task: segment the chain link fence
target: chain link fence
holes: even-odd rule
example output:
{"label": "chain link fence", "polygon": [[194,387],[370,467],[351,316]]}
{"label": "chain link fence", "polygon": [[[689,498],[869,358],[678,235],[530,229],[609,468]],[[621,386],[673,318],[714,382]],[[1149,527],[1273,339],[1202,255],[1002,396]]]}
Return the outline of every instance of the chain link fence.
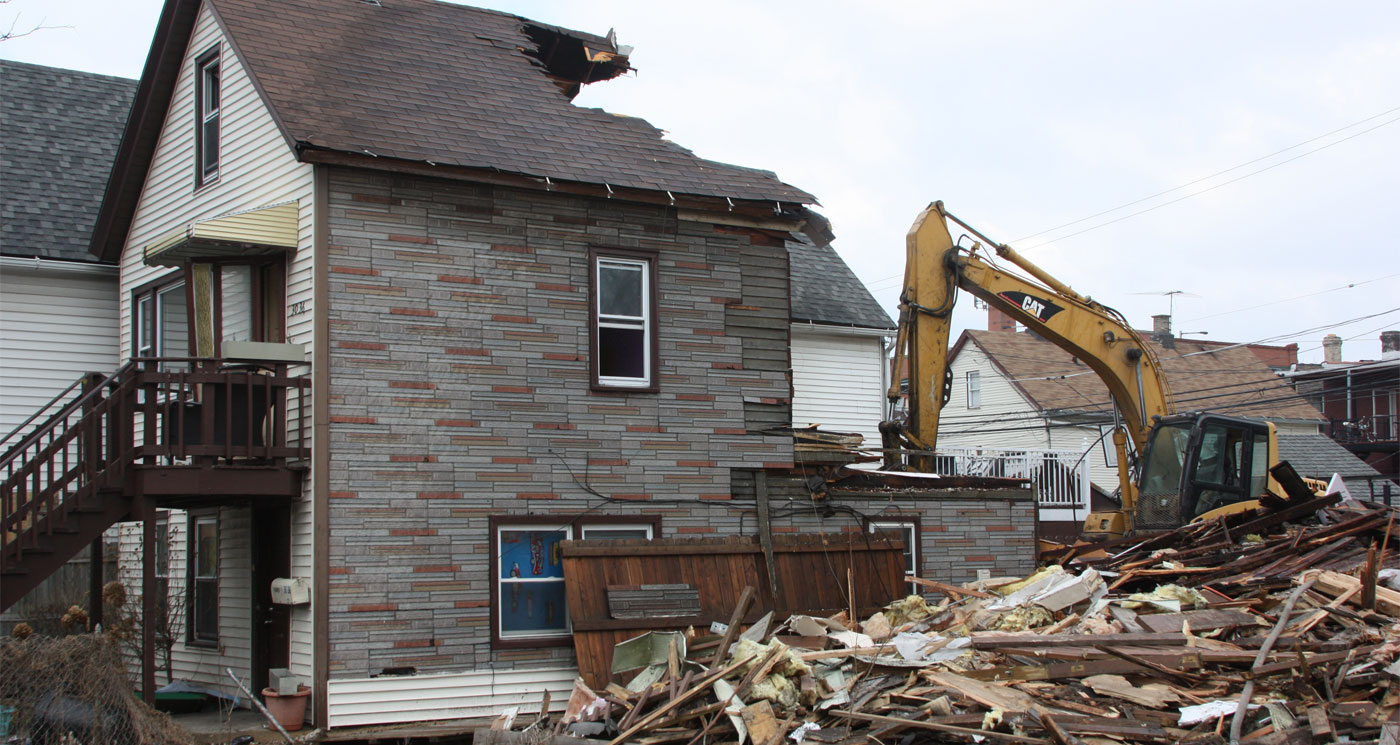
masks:
{"label": "chain link fence", "polygon": [[102,634],[79,634],[62,637],[34,636],[0,641],[0,743],[20,743],[24,745],[179,745],[189,741],[189,736],[167,716],[145,705],[133,688],[116,643]]}

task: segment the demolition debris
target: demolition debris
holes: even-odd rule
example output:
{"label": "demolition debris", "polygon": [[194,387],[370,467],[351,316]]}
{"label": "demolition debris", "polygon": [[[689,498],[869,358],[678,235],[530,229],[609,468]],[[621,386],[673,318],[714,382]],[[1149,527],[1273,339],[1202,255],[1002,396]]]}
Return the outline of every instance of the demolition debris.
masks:
{"label": "demolition debris", "polygon": [[788,742],[845,745],[926,741],[1108,745],[1112,743],[1277,743],[1393,741],[1400,695],[1400,597],[1392,547],[1396,510],[1339,498],[1334,495],[1291,505],[1266,516],[1249,513],[1097,546],[1067,548],[1048,566],[1027,577],[984,580],[959,586],[910,576],[916,593],[860,620],[848,610],[831,617],[765,617],[739,632],[751,591],[744,594],[729,626],[649,633],[615,647],[611,681],[599,691],[577,683],[562,718],[511,712],[497,720],[494,730],[513,730],[531,741],[568,737],[647,745],[733,742],[772,745]]}

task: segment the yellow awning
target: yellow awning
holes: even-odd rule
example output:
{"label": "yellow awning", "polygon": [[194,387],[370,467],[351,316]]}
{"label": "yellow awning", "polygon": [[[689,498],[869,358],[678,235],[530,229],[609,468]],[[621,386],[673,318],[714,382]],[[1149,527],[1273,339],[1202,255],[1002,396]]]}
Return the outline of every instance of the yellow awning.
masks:
{"label": "yellow awning", "polygon": [[146,246],[144,253],[147,265],[180,266],[190,260],[255,256],[296,249],[298,239],[298,206],[296,202],[286,202],[197,221],[168,234]]}

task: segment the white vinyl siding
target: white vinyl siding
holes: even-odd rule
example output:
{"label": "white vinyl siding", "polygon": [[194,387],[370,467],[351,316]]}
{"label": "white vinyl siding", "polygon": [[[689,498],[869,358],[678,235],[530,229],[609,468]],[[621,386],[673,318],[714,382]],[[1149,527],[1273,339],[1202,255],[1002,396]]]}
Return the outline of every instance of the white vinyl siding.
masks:
{"label": "white vinyl siding", "polygon": [[116,270],[66,270],[55,262],[0,260],[0,391],[0,436],[6,435],[86,372],[111,373],[118,367],[117,311],[118,307]]}
{"label": "white vinyl siding", "polygon": [[793,392],[792,409],[793,425],[800,428],[819,423],[824,430],[858,433],[864,436],[866,447],[878,448],[880,444],[879,424],[883,417],[885,366],[882,337],[877,335],[857,335],[825,333],[805,325],[794,325],[791,336],[791,356],[793,371]]}
{"label": "white vinyl siding", "polygon": [[[131,355],[131,290],[170,269],[144,265],[144,246],[195,221],[290,201],[298,203],[299,241],[287,269],[287,341],[305,346],[309,358],[313,344],[313,269],[314,183],[312,166],[298,162],[260,98],[240,61],[206,5],[201,7],[123,251],[119,317],[122,359]],[[221,47],[220,156],[218,181],[195,191],[195,58],[217,44]],[[292,514],[292,575],[314,579],[312,556],[312,497],[315,472],[303,479],[303,498],[294,504]],[[291,616],[290,669],[309,680],[313,673],[312,606],[294,606]],[[224,532],[220,551],[238,551],[247,559],[248,541]],[[310,445],[310,401],[305,404],[305,440]],[[247,668],[246,653],[239,664]]]}
{"label": "white vinyl siding", "polygon": [[[183,615],[191,612],[187,591],[191,522],[186,511],[174,510],[168,511],[169,541],[169,585],[173,607],[183,612],[172,628],[174,641],[171,654],[170,677],[175,680],[187,680],[241,697],[223,668],[229,667],[247,683],[251,675],[252,599],[250,550],[251,512],[243,508],[221,508],[199,514],[218,515],[218,642],[209,646],[192,646],[186,643],[187,634]],[[140,561],[142,527],[139,522],[119,523],[119,552],[118,578],[127,587],[130,600],[129,610],[139,613],[142,576]],[[157,673],[157,686],[168,682],[164,669]],[[131,659],[133,677],[139,674],[139,661]],[[163,652],[156,650],[157,665],[163,667]]]}
{"label": "white vinyl siding", "polygon": [[519,706],[523,715],[525,711],[537,712],[547,692],[550,712],[562,712],[568,702],[578,670],[571,668],[558,668],[476,672],[330,680],[327,687],[329,728],[454,719],[496,717],[507,707]]}

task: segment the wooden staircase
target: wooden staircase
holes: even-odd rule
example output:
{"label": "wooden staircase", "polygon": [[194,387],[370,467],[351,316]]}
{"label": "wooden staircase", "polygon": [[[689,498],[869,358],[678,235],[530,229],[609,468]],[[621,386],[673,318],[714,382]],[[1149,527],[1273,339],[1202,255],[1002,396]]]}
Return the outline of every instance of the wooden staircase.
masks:
{"label": "wooden staircase", "polygon": [[[86,375],[21,427],[43,420],[0,454],[0,612],[6,610],[117,522],[144,519],[153,507],[233,503],[244,499],[295,498],[303,469],[296,463],[309,457],[309,448],[302,441],[302,404],[310,387],[306,376],[288,376],[286,364],[267,366],[234,365],[222,359],[136,359],[109,376]],[[219,487],[198,494],[148,493],[148,484],[212,483]]]}

